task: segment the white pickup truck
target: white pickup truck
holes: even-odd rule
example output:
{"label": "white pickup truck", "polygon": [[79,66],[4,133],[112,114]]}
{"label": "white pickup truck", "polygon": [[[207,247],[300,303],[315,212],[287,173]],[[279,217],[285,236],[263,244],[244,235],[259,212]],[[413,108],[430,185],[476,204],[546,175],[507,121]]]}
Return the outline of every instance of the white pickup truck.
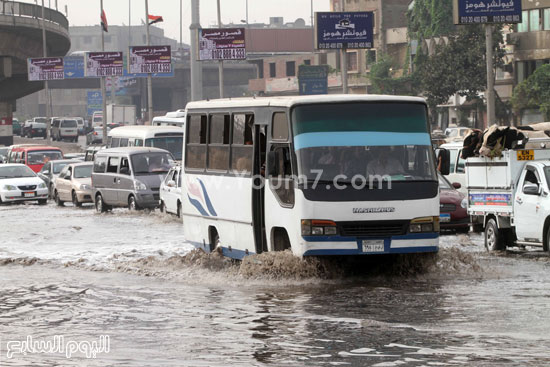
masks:
{"label": "white pickup truck", "polygon": [[485,243],[487,250],[502,250],[509,246],[521,245],[526,246],[542,246],[545,251],[549,251],[550,233],[550,149],[536,149],[532,150],[507,150],[502,152],[502,157],[493,159],[484,157],[467,158],[466,167],[467,184],[468,196],[468,213],[481,219],[484,225]]}

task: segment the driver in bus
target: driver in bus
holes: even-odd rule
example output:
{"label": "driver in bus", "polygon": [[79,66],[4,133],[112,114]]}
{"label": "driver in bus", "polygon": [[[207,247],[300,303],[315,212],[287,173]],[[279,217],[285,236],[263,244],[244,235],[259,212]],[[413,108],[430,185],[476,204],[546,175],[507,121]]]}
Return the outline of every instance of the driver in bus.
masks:
{"label": "driver in bus", "polygon": [[370,176],[381,175],[379,176],[390,175],[400,175],[405,174],[402,164],[396,159],[392,155],[392,151],[390,147],[378,146],[370,147],[370,151],[373,157],[373,159],[368,163],[367,168],[367,175]]}

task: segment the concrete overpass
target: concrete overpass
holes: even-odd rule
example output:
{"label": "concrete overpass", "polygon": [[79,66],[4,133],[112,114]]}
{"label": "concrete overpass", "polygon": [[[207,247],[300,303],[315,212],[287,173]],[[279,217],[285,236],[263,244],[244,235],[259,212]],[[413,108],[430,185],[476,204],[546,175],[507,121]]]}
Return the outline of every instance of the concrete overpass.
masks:
{"label": "concrete overpass", "polygon": [[[12,144],[11,129],[11,122],[16,99],[43,89],[43,82],[28,82],[27,77],[27,58],[34,57],[39,57],[43,56],[42,31],[42,7],[37,5],[12,1],[0,1],[0,144]],[[70,48],[70,42],[67,19],[61,12],[46,8],[44,16],[45,22],[48,56],[64,56]]]}

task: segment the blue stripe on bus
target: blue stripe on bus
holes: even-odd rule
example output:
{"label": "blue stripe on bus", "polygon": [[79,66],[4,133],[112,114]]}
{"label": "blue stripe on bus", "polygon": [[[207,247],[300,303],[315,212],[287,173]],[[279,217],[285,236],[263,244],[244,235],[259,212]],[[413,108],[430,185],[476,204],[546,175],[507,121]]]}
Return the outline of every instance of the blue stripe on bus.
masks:
{"label": "blue stripe on bus", "polygon": [[[303,239],[308,242],[355,242],[361,239],[385,239],[389,237],[372,237],[367,238],[359,237],[328,236],[302,236]],[[423,239],[434,239],[439,237],[439,232],[431,232],[429,233],[411,233],[403,235],[397,236],[392,236],[390,240],[400,240]]]}
{"label": "blue stripe on bus", "polygon": [[297,135],[294,139],[295,150],[297,150],[314,147],[341,146],[381,146],[404,145],[418,145],[431,146],[430,134],[426,133],[409,133],[387,132],[355,132],[323,132],[305,133]]}
{"label": "blue stripe on bus", "polygon": [[363,252],[359,249],[329,249],[309,250],[304,253],[303,256],[324,256],[347,255],[383,255],[394,254],[417,253],[429,253],[438,252],[438,246],[417,246],[419,247],[397,248],[391,248],[387,251],[378,253],[367,253]]}

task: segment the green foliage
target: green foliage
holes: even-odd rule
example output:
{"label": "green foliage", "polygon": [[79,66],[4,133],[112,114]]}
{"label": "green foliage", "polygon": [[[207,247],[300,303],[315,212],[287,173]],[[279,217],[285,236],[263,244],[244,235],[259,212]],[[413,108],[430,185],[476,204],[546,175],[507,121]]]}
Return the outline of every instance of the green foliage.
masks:
{"label": "green foliage", "polygon": [[393,78],[393,70],[395,66],[390,56],[383,54],[381,54],[375,64],[373,64],[370,70],[369,77],[372,87],[372,91],[376,94],[407,95],[412,94],[411,80],[411,76],[406,76],[398,78]]}
{"label": "green foliage", "polygon": [[454,33],[455,27],[452,20],[452,0],[415,0],[413,9],[407,13],[409,28],[409,33],[412,39],[426,39]]}
{"label": "green foliage", "polygon": [[550,120],[550,64],[546,64],[536,69],[534,73],[525,80],[516,86],[513,93],[512,100],[512,106],[518,112],[526,108],[538,108],[543,113],[546,120]]}

